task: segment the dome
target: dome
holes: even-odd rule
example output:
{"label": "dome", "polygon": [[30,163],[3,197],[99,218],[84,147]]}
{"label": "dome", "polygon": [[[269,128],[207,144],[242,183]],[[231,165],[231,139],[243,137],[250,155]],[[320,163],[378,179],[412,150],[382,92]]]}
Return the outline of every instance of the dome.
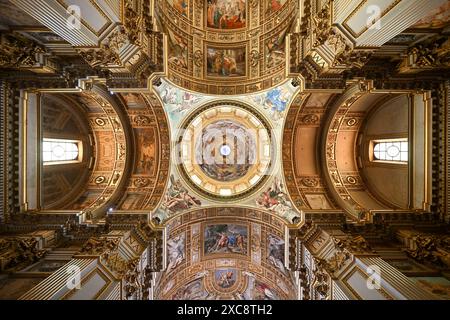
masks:
{"label": "dome", "polygon": [[234,102],[216,102],[202,106],[199,111],[187,118],[179,136],[179,168],[182,174],[194,189],[211,198],[220,199],[241,198],[255,190],[266,177],[270,169],[272,154],[275,150],[272,146],[272,137],[269,126],[262,116],[242,103]]}

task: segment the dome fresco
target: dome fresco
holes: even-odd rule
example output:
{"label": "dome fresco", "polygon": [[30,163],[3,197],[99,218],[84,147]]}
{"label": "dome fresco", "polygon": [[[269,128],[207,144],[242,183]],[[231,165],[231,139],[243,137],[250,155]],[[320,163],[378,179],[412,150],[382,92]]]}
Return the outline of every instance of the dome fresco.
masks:
{"label": "dome fresco", "polygon": [[250,167],[256,163],[256,156],[257,148],[254,135],[242,125],[236,122],[227,120],[218,120],[206,126],[198,137],[195,146],[195,162],[199,165],[203,172],[213,179],[226,182],[236,180],[244,176],[248,173]]}
{"label": "dome fresco", "polygon": [[[248,111],[249,106],[237,102],[229,103],[224,102],[200,107],[200,112],[187,120],[187,125],[182,127],[182,134],[179,141],[181,169],[184,176],[188,178],[193,186],[202,191],[207,195],[219,198],[236,197],[253,189],[268,176],[272,154],[271,130],[261,116],[254,111]],[[225,155],[220,152],[225,151]]]}

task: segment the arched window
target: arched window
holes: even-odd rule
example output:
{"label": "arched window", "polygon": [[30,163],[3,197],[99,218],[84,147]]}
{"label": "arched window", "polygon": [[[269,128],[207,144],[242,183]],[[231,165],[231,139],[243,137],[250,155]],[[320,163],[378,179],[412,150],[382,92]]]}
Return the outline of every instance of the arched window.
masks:
{"label": "arched window", "polygon": [[58,164],[65,163],[78,162],[80,161],[81,141],[70,140],[56,139],[49,139],[45,138],[43,142],[43,161],[45,165]]}
{"label": "arched window", "polygon": [[373,150],[373,161],[384,161],[393,162],[408,163],[408,139],[401,139],[393,140],[389,139],[387,140],[380,140],[374,141]]}

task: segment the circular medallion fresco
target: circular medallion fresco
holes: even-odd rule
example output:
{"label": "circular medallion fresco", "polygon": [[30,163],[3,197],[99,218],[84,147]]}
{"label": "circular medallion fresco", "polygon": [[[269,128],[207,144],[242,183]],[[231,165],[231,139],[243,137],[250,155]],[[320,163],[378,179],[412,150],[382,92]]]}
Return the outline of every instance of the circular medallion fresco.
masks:
{"label": "circular medallion fresco", "polygon": [[188,183],[198,191],[209,197],[220,199],[240,198],[252,192],[261,182],[265,180],[269,170],[273,151],[271,134],[268,124],[261,115],[252,110],[243,103],[231,102],[216,102],[205,105],[187,119],[182,127],[179,139],[179,169]]}

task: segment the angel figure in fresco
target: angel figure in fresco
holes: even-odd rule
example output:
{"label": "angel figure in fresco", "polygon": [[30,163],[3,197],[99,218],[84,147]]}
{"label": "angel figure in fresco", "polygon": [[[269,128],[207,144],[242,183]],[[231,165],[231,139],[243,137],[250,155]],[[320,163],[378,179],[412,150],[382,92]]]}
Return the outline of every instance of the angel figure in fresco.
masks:
{"label": "angel figure in fresco", "polygon": [[286,201],[286,196],[283,190],[283,186],[281,182],[278,178],[275,178],[271,186],[256,200],[258,205],[263,207],[271,211],[275,211],[275,209],[281,205],[285,205]]}
{"label": "angel figure in fresco", "polygon": [[139,135],[138,140],[139,138],[139,148],[140,148],[139,152],[138,167],[141,173],[150,173],[153,169],[155,159],[154,156],[155,150],[154,139],[153,135]]}
{"label": "angel figure in fresco", "polygon": [[234,284],[233,277],[234,274],[233,271],[225,271],[221,273],[219,278],[218,285],[223,288],[227,288],[232,286]]}
{"label": "angel figure in fresco", "polygon": [[202,279],[198,279],[188,284],[184,287],[178,290],[176,294],[173,295],[172,299],[175,300],[202,300],[207,299],[209,295],[207,291],[203,289]]}
{"label": "angel figure in fresco", "polygon": [[176,237],[172,239],[169,239],[168,244],[168,258],[169,262],[168,265],[167,270],[170,271],[175,268],[184,260],[185,256],[185,238],[184,234]]}
{"label": "angel figure in fresco", "polygon": [[266,46],[268,51],[266,57],[266,62],[267,68],[272,68],[277,66],[284,62],[285,54],[285,44],[286,32],[281,32],[280,34],[273,37],[267,42]]}
{"label": "angel figure in fresco", "polygon": [[214,252],[219,250],[223,248],[228,248],[229,243],[229,239],[227,234],[225,232],[221,232],[221,233],[217,235],[217,238],[215,244],[211,247],[209,248],[208,252]]}
{"label": "angel figure in fresco", "polygon": [[266,93],[264,93],[251,97],[250,100],[254,104],[262,106],[269,113],[271,118],[276,122],[282,120],[291,98],[293,93],[289,88],[288,85],[284,84],[271,90]]}
{"label": "angel figure in fresco", "polygon": [[160,94],[162,100],[164,104],[169,105],[176,108],[170,111],[170,115],[178,114],[182,113],[190,108],[202,99],[200,97],[185,91],[172,86],[167,85]]}
{"label": "angel figure in fresco", "polygon": [[276,295],[272,292],[268,286],[262,283],[259,283],[254,290],[254,300],[277,300],[277,299]]}
{"label": "angel figure in fresco", "polygon": [[294,223],[300,216],[293,210],[292,205],[286,194],[283,190],[284,188],[282,183],[280,179],[275,178],[271,186],[265,191],[256,199],[256,204],[260,207],[276,213],[280,216],[286,219],[290,222]]}
{"label": "angel figure in fresco", "polygon": [[170,212],[173,213],[188,209],[193,206],[197,206],[201,205],[201,201],[190,195],[185,187],[182,185],[180,180],[175,180],[173,175],[170,177],[171,185],[165,196],[163,207]]}
{"label": "angel figure in fresco", "polygon": [[275,266],[278,269],[283,272],[287,271],[286,270],[284,264],[284,241],[281,239],[271,235],[269,236],[268,255],[268,262]]}
{"label": "angel figure in fresco", "polygon": [[175,196],[166,198],[167,202],[166,203],[166,208],[171,211],[175,212],[188,209],[193,206],[199,205],[201,204],[199,200],[192,196],[188,194],[187,190],[183,190]]}
{"label": "angel figure in fresco", "polygon": [[281,113],[285,111],[287,107],[290,98],[290,94],[289,92],[286,88],[282,87],[278,87],[268,92],[265,98],[265,104],[264,104],[266,108],[270,108],[273,112],[277,113]]}
{"label": "angel figure in fresco", "polygon": [[243,235],[239,234],[238,234],[236,238],[237,246],[241,251],[241,252],[245,252],[244,247],[244,243],[245,239]]}
{"label": "angel figure in fresco", "polygon": [[188,45],[188,44],[184,38],[170,31],[169,30],[170,52],[168,62],[174,64],[179,67],[187,68]]}

